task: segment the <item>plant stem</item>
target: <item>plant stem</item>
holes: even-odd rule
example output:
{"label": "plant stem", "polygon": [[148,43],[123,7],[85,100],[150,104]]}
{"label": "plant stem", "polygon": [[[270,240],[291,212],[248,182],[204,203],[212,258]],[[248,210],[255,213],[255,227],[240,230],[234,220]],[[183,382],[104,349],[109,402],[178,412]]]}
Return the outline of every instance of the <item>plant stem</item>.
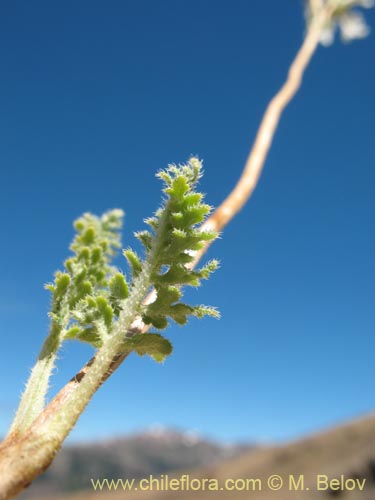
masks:
{"label": "plant stem", "polygon": [[[330,12],[326,8],[311,25],[304,41],[289,69],[287,80],[269,104],[261,122],[254,145],[251,151],[240,179],[234,189],[202,226],[204,230],[210,229],[219,230],[225,226],[244,205],[252,193],[260,176],[261,172],[282,112],[298,90],[301,84],[303,74],[318,44],[322,25],[329,18]],[[61,406],[65,405],[82,383],[92,368],[99,353],[97,353],[55,397],[47,407],[44,413],[55,412]],[[117,369],[128,354],[118,354],[113,358],[112,362],[102,377],[101,384]],[[149,328],[141,322],[139,318],[129,327],[145,333]],[[209,242],[196,255],[194,266],[197,264],[209,246]],[[147,296],[143,303],[151,303],[155,298],[155,291],[151,291]]]}
{"label": "plant stem", "polygon": [[49,334],[44,343],[35,365],[32,370],[24,392],[21,399],[19,406],[8,435],[19,434],[23,433],[43,410],[45,406],[45,400],[49,385],[49,380],[52,373],[59,348],[61,344],[61,337],[62,327],[55,322],[52,322]]}
{"label": "plant stem", "polygon": [[[209,218],[203,223],[202,230],[213,229],[219,232],[241,210],[252,194],[258,182],[283,111],[295,96],[301,85],[305,71],[319,43],[322,27],[331,17],[331,9],[327,7],[321,10],[311,24],[303,43],[291,65],[285,82],[269,103],[263,116],[253,145],[240,178],[234,188],[227,197]],[[199,260],[204,251],[197,254],[197,260]]]}

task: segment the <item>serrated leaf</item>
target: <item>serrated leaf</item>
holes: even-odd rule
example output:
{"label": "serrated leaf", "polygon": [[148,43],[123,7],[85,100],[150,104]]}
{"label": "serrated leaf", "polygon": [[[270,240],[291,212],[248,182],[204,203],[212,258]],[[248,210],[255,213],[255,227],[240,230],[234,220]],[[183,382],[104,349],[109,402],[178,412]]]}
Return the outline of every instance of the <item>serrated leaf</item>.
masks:
{"label": "serrated leaf", "polygon": [[141,231],[134,233],[136,238],[140,240],[143,245],[145,246],[146,250],[150,250],[152,245],[153,238],[151,233],[150,232],[145,230],[146,231]]}
{"label": "serrated leaf", "polygon": [[159,225],[159,218],[155,216],[153,217],[151,217],[144,220],[144,222],[148,225],[155,231],[158,229]]}
{"label": "serrated leaf", "polygon": [[126,352],[128,350],[136,352],[139,356],[150,355],[155,361],[160,362],[164,361],[164,359],[172,353],[173,348],[171,342],[159,334],[151,333],[146,333],[144,334],[138,334],[124,341],[123,347]]}
{"label": "serrated leaf", "polygon": [[203,198],[203,193],[191,192],[186,194],[183,200],[183,207],[187,208],[191,206],[195,206],[200,204]]}
{"label": "serrated leaf", "polygon": [[204,266],[197,271],[197,273],[201,279],[208,279],[211,273],[218,269],[219,265],[219,261],[214,259],[210,261]]}
{"label": "serrated leaf", "polygon": [[182,199],[185,193],[190,189],[189,186],[188,182],[185,176],[181,175],[179,175],[173,179],[172,184],[170,188],[166,189],[165,193],[171,194],[176,197]]}
{"label": "serrated leaf", "polygon": [[195,286],[199,286],[199,275],[197,272],[188,270],[185,266],[176,264],[172,264],[166,273],[155,276],[154,275],[154,279],[157,284],[174,284]]}
{"label": "serrated leaf", "polygon": [[208,306],[201,305],[199,306],[193,306],[193,315],[197,317],[197,318],[201,318],[205,316],[210,316],[215,318],[218,319],[220,318],[220,313],[216,308]]}
{"label": "serrated leaf", "polygon": [[147,306],[147,311],[151,311],[155,312],[162,311],[169,307],[170,304],[176,302],[180,299],[181,295],[180,291],[177,287],[173,286],[165,286],[163,287],[157,287],[157,295],[156,300]]}

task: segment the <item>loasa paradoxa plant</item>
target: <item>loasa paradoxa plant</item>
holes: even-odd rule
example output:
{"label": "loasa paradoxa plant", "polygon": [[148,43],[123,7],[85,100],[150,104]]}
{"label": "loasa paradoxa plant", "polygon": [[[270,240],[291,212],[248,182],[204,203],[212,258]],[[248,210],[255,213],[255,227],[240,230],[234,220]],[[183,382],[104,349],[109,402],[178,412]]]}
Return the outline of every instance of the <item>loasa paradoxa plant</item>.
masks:
{"label": "loasa paradoxa plant", "polygon": [[[203,247],[204,243],[218,237],[214,231],[201,231],[197,228],[211,211],[211,207],[203,202],[203,195],[195,190],[202,171],[201,161],[192,157],[186,165],[169,167],[156,175],[164,182],[165,201],[154,217],[144,220],[150,229],[134,233],[145,249],[143,260],[130,247],[122,252],[131,270],[129,281],[124,274],[111,264],[112,259],[121,245],[119,232],[122,226],[123,213],[120,209],[111,210],[100,217],[87,213],[74,222],[76,234],[70,248],[74,254],[64,262],[64,271],[56,272],[54,281],[45,286],[52,294],[50,331],[28,382],[10,432],[18,435],[24,433],[44,408],[49,381],[59,348],[65,340],[76,340],[86,342],[93,346],[101,354],[92,368],[97,372],[69,404],[76,411],[86,406],[98,382],[104,375],[113,357],[120,354],[134,352],[140,355],[149,355],[157,361],[163,361],[172,351],[171,342],[158,333],[145,333],[138,331],[134,322],[139,317],[146,326],[152,326],[158,330],[165,329],[171,319],[179,325],[185,324],[189,316],[201,318],[206,315],[219,317],[216,308],[199,305],[188,305],[181,301],[183,286],[199,286],[202,279],[207,279],[219,264],[213,259],[198,271],[188,267],[194,259],[194,254]],[[68,433],[76,418],[70,419],[65,407],[64,420],[55,419],[49,431]],[[142,302],[152,287],[156,291],[155,300],[147,305]]]}
{"label": "loasa paradoxa plant", "polygon": [[[200,269],[194,269],[192,264],[198,251],[219,235],[216,231],[198,229],[212,210],[196,187],[202,172],[201,160],[192,157],[186,165],[172,165],[156,174],[164,183],[164,199],[162,207],[151,218],[144,220],[149,228],[135,234],[143,246],[144,254],[142,258],[129,248],[122,251],[130,267],[130,279],[110,263],[121,245],[120,236],[123,214],[122,210],[112,210],[99,217],[86,213],[75,222],[76,235],[70,247],[74,254],[64,262],[64,270],[56,272],[54,281],[46,285],[52,296],[50,316],[50,330],[24,392],[8,436],[1,450],[0,469],[6,484],[6,494],[0,498],[7,498],[14,495],[34,477],[45,469],[97,389],[111,372],[114,360],[123,359],[132,352],[150,356],[159,363],[172,353],[172,344],[159,333],[149,333],[150,326],[159,331],[165,329],[171,320],[183,326],[191,315],[201,319],[204,315],[220,317],[216,309],[202,305],[188,305],[181,300],[184,286],[199,286],[218,266],[218,262],[213,259]],[[49,381],[59,349],[65,340],[76,340],[91,344],[97,351],[76,391],[64,399],[64,404],[57,409],[52,401],[53,412],[45,408]]]}
{"label": "loasa paradoxa plant", "polygon": [[[136,234],[146,250],[142,260],[130,248],[123,252],[131,267],[131,278],[128,282],[123,273],[111,266],[111,260],[120,246],[119,232],[123,215],[120,210],[113,210],[99,218],[87,213],[75,223],[77,234],[71,246],[74,255],[65,262],[65,270],[56,273],[54,282],[46,286],[52,293],[51,325],[50,331],[28,382],[9,434],[0,447],[0,500],[7,500],[17,494],[46,469],[94,393],[131,352],[150,355],[157,361],[162,361],[172,350],[171,343],[159,333],[149,333],[151,325],[158,330],[165,329],[170,319],[182,325],[189,316],[219,315],[215,309],[203,306],[192,306],[181,302],[182,286],[188,285],[196,286],[217,267],[217,261],[212,261],[199,270],[193,270],[210,243],[241,209],[254,191],[261,173],[282,113],[300,88],[305,71],[319,45],[331,45],[338,29],[344,42],[366,37],[370,32],[360,8],[374,7],[375,0],[305,0],[306,32],[303,42],[290,66],[286,79],[267,106],[241,176],[234,188],[216,210],[207,218],[210,208],[195,190],[201,171],[201,162],[194,157],[184,166],[172,166],[158,174],[165,184],[165,200],[162,208],[147,223],[150,229]],[[96,354],[46,406],[45,400],[50,376],[61,344],[69,339],[89,342],[96,350]]]}

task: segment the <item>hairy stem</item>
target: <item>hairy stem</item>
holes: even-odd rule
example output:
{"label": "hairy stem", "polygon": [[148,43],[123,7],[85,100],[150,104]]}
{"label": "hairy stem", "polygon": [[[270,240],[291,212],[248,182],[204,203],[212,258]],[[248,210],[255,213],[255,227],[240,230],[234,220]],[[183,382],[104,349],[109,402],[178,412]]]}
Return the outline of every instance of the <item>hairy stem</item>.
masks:
{"label": "hairy stem", "polygon": [[55,363],[58,351],[61,344],[61,337],[62,327],[56,323],[52,322],[50,332],[43,345],[35,365],[32,370],[16,414],[9,432],[9,435],[24,433],[30,425],[43,410],[45,406],[46,395],[49,387],[49,382]]}

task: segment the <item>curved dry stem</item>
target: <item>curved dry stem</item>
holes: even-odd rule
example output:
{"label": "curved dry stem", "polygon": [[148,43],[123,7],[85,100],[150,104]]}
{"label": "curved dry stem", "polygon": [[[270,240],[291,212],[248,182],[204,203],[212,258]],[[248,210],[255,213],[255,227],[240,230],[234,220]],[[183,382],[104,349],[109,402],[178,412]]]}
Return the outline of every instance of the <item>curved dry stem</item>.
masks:
{"label": "curved dry stem", "polygon": [[290,67],[286,81],[270,102],[266,110],[257,133],[255,141],[246,162],[244,169],[240,178],[233,190],[212,215],[204,224],[204,229],[210,228],[219,231],[241,210],[252,194],[257,184],[283,111],[294,97],[301,86],[303,75],[318,45],[320,36],[322,24],[328,15],[328,11],[324,11],[312,25],[296,57]]}

